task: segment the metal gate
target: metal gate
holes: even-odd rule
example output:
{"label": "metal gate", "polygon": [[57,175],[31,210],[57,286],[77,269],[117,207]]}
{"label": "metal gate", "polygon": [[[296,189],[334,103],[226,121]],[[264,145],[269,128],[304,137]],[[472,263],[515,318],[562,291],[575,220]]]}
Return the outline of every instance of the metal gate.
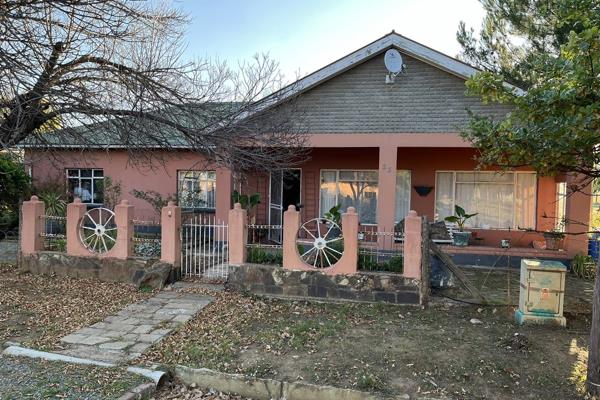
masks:
{"label": "metal gate", "polygon": [[181,227],[181,237],[182,249],[181,268],[183,276],[198,276],[208,280],[223,280],[227,278],[229,270],[228,255],[228,226],[223,222],[217,222],[214,215],[201,214],[197,215],[186,216]]}

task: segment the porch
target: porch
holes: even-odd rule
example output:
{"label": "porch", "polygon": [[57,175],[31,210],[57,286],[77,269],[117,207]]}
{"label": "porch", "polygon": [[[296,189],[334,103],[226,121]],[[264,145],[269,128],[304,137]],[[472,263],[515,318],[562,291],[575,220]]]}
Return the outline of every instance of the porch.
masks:
{"label": "porch", "polygon": [[[257,225],[282,226],[283,212],[290,204],[299,208],[303,221],[324,216],[333,205],[340,204],[343,212],[348,205],[355,207],[360,216],[359,239],[366,247],[383,249],[401,241],[400,224],[410,209],[432,221],[442,221],[446,215],[452,215],[454,204],[463,206],[467,212],[480,214],[468,229],[473,233],[469,246],[463,250],[449,245],[448,252],[464,258],[467,253],[474,256],[475,262],[489,262],[493,257],[506,256],[519,257],[524,256],[564,260],[587,251],[587,235],[572,236],[564,241],[563,251],[541,250],[534,248],[534,242],[544,243],[542,232],[554,229],[562,218],[572,221],[564,229],[570,232],[586,231],[587,227],[575,221],[588,221],[590,198],[584,194],[576,193],[561,200],[561,190],[566,184],[563,179],[536,176],[532,171],[525,169],[500,175],[495,171],[476,171],[475,149],[463,147],[429,147],[420,142],[421,147],[400,146],[392,144],[375,147],[319,147],[312,149],[309,160],[295,169],[260,175],[246,175],[240,187],[244,193],[259,193],[262,200],[253,213]],[[510,241],[510,249],[501,249],[501,240]],[[373,135],[375,144],[381,135]],[[383,239],[394,236],[393,241]],[[348,145],[347,140],[339,145]]]}

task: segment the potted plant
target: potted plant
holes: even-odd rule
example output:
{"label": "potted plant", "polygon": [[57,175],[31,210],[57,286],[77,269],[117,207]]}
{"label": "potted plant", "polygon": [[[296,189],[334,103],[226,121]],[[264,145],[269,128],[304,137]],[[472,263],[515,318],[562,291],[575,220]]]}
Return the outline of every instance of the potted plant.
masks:
{"label": "potted plant", "polygon": [[[340,209],[342,205],[338,204],[332,207],[331,207],[329,211],[324,214],[325,219],[332,221],[339,227],[341,227],[341,213]],[[341,232],[339,228],[334,227],[330,227],[331,229],[329,237],[331,238],[340,236]]]}
{"label": "potted plant", "polygon": [[545,241],[547,250],[558,250],[562,247],[562,243],[565,236],[565,233],[560,230],[556,228],[555,229],[548,231],[543,234]]}
{"label": "potted plant", "polygon": [[468,245],[469,239],[471,232],[464,231],[466,221],[473,217],[479,213],[467,214],[463,208],[455,204],[455,215],[446,217],[445,221],[457,224],[458,232],[453,232],[453,243],[455,246],[459,246],[463,247]]}

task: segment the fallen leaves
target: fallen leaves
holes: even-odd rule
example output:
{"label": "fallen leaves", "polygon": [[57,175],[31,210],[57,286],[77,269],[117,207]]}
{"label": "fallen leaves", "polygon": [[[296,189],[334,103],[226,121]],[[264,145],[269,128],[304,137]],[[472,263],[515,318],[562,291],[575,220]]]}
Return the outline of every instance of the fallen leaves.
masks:
{"label": "fallen leaves", "polygon": [[96,280],[20,273],[16,267],[11,265],[0,265],[0,327],[0,342],[7,340],[17,341],[36,348],[49,348],[57,345],[60,338],[81,328],[91,325],[120,310],[127,305],[150,297],[154,293],[142,293],[132,285],[121,283],[104,282]]}

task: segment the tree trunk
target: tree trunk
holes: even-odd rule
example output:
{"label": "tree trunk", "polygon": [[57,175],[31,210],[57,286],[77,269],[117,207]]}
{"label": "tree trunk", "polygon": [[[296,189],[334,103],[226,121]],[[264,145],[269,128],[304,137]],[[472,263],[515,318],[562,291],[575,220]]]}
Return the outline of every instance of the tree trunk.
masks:
{"label": "tree trunk", "polygon": [[587,380],[586,384],[587,390],[591,395],[600,396],[600,312],[600,259],[599,261],[596,273],[593,301],[592,314],[592,322],[590,336],[588,361]]}

